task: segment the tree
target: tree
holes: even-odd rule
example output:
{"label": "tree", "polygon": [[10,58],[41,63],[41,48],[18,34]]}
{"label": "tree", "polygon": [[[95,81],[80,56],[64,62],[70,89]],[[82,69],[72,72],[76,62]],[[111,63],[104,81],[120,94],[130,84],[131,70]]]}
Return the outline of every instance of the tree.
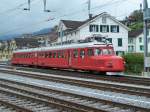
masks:
{"label": "tree", "polygon": [[131,14],[129,17],[132,17],[135,21],[136,22],[143,22],[143,12],[140,10],[136,10],[132,13]]}
{"label": "tree", "polygon": [[143,14],[142,10],[136,10],[132,12],[129,16],[125,18],[125,22],[126,21],[129,28],[131,28],[131,30],[137,30],[143,28]]}

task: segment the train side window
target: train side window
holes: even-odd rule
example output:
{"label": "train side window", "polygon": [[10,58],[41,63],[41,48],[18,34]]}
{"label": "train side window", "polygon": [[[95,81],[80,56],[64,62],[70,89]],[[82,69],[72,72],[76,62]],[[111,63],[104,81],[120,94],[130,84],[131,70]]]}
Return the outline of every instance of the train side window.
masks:
{"label": "train side window", "polygon": [[57,54],[57,58],[61,58],[61,51],[58,51]]}
{"label": "train side window", "polygon": [[53,53],[53,58],[56,58],[56,52]]}
{"label": "train side window", "polygon": [[88,57],[89,56],[93,56],[94,54],[93,49],[88,49],[87,52]]}
{"label": "train side window", "polygon": [[95,56],[101,55],[102,53],[102,51],[100,49],[96,48],[94,52]]}
{"label": "train side window", "polygon": [[80,57],[83,58],[85,57],[85,51],[84,50],[80,50]]}
{"label": "train side window", "polygon": [[46,51],[45,56],[46,59],[47,57],[48,59],[49,55]]}
{"label": "train side window", "polygon": [[49,52],[49,58],[52,58],[52,54],[53,53]]}
{"label": "train side window", "polygon": [[62,58],[64,58],[64,51],[61,52]]}
{"label": "train side window", "polygon": [[78,50],[77,49],[73,51],[73,57],[76,58],[78,57]]}

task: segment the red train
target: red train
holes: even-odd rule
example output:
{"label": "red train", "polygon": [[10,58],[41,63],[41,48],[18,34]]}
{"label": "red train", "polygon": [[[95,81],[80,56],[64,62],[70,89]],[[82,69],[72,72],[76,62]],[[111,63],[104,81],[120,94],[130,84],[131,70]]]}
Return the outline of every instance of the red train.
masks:
{"label": "red train", "polygon": [[115,55],[113,48],[111,44],[106,44],[98,42],[90,42],[92,43],[87,43],[75,44],[59,46],[51,47],[36,48],[32,49],[19,50],[14,52],[13,55],[11,62],[12,65],[18,65],[35,66],[48,67],[76,69],[82,70],[95,71],[104,72],[102,73],[111,72],[120,72],[124,71],[124,62],[123,58],[120,57]]}

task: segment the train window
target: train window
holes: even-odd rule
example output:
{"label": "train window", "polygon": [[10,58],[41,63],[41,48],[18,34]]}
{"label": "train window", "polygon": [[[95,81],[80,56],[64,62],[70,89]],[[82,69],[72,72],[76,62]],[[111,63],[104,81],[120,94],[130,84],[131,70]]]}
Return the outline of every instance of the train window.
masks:
{"label": "train window", "polygon": [[61,52],[62,58],[64,58],[64,51]]}
{"label": "train window", "polygon": [[56,58],[57,56],[55,51],[53,54],[53,58]]}
{"label": "train window", "polygon": [[96,48],[94,52],[94,55],[97,56],[102,54],[102,51],[100,49]]}
{"label": "train window", "polygon": [[78,57],[78,50],[74,50],[73,53],[73,57],[76,58]]}
{"label": "train window", "polygon": [[59,58],[61,58],[61,51],[58,51],[57,56]]}
{"label": "train window", "polygon": [[111,49],[103,49],[102,52],[103,50],[103,55],[112,55],[113,54],[113,50]]}
{"label": "train window", "polygon": [[53,53],[49,52],[49,58],[52,58],[52,54]]}
{"label": "train window", "polygon": [[83,58],[85,57],[85,51],[84,50],[80,50],[80,57]]}
{"label": "train window", "polygon": [[94,55],[93,50],[94,49],[88,49],[87,52],[88,57],[89,56],[93,56]]}
{"label": "train window", "polygon": [[49,55],[46,51],[45,56],[45,58],[49,58]]}

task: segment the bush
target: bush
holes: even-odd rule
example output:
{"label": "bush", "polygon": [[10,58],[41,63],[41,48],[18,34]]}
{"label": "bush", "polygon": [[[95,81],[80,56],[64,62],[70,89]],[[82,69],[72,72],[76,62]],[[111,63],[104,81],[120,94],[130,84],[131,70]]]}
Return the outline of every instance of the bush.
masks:
{"label": "bush", "polygon": [[139,73],[141,73],[143,71],[144,65],[144,55],[141,53],[128,53],[124,55],[123,56],[124,60],[125,58],[126,66],[126,72]]}

